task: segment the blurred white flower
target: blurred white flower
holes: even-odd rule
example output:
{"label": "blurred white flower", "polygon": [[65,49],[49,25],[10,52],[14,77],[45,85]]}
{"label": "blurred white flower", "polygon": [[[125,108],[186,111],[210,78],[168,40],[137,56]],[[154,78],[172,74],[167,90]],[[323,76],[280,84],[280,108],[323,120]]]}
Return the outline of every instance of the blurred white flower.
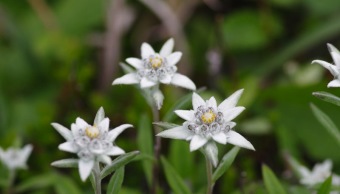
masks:
{"label": "blurred white flower", "polygon": [[0,150],[0,159],[5,166],[7,166],[7,168],[11,170],[18,169],[26,169],[27,167],[26,162],[33,148],[32,145],[27,145],[21,149],[13,148],[8,148],[5,152],[1,147]]}
{"label": "blurred white flower", "polygon": [[157,85],[160,83],[166,84],[170,84],[178,86],[192,90],[196,90],[195,84],[187,77],[181,74],[177,73],[177,69],[176,65],[182,56],[182,52],[172,52],[174,45],[174,40],[171,38],[163,45],[159,53],[156,53],[152,47],[147,43],[143,43],[141,47],[141,54],[142,58],[127,58],[126,61],[128,63],[135,68],[136,68],[136,72],[130,73],[123,76],[114,80],[112,84],[114,85],[119,84],[140,84],[140,88],[149,88]]}
{"label": "blurred white flower", "polygon": [[78,164],[80,176],[83,181],[89,176],[94,166],[95,162],[102,162],[107,164],[107,165],[111,164],[112,160],[109,156],[114,156],[126,153],[120,148],[113,143],[117,136],[127,128],[133,126],[129,124],[124,124],[109,131],[109,120],[105,115],[103,108],[101,107],[98,111],[94,121],[94,125],[90,125],[82,119],[78,117],[76,120],[76,123],[71,124],[71,130],[68,129],[57,123],[52,123],[52,125],[67,141],[59,145],[60,150],[69,152],[76,153],[80,159]]}
{"label": "blurred white flower", "polygon": [[319,60],[315,60],[311,62],[313,63],[317,63],[321,65],[330,71],[333,76],[334,76],[334,80],[328,83],[327,87],[340,87],[340,52],[332,45],[327,43],[328,49],[333,59],[335,65],[332,64],[325,61]]}
{"label": "blurred white flower", "polygon": [[331,171],[332,167],[332,161],[330,160],[325,160],[323,163],[315,165],[312,171],[303,166],[300,166],[298,170],[301,175],[300,183],[304,185],[311,186],[313,186],[322,183],[331,175],[332,175],[332,185],[336,186],[340,186],[340,176],[337,175],[332,173]]}
{"label": "blurred white flower", "polygon": [[255,150],[252,144],[238,133],[231,129],[236,126],[236,123],[231,121],[246,108],[239,106],[235,107],[243,91],[243,89],[237,91],[228,98],[226,99],[218,106],[214,97],[211,97],[209,100],[205,101],[197,94],[193,92],[192,101],[194,110],[180,110],[174,111],[178,116],[186,120],[182,126],[168,129],[156,135],[167,138],[180,139],[190,141],[190,150],[193,151],[202,147],[212,163],[215,167],[218,162],[217,156],[218,152],[215,141],[222,144],[230,143],[231,144],[253,150]]}

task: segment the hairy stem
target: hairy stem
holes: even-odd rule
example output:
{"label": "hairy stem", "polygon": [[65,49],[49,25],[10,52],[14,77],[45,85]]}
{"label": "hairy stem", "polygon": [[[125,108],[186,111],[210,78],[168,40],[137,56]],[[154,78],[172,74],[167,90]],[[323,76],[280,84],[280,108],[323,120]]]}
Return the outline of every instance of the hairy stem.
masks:
{"label": "hairy stem", "polygon": [[212,194],[213,189],[212,176],[212,165],[210,161],[206,155],[205,157],[206,161],[206,165],[207,181],[207,192],[205,193],[209,194]]}
{"label": "hairy stem", "polygon": [[94,167],[94,171],[95,185],[95,194],[101,194],[101,182],[100,171],[99,162],[96,162]]}
{"label": "hairy stem", "polygon": [[[153,164],[152,177],[152,182],[151,193],[154,194],[156,193],[157,185],[158,187],[159,169],[159,165],[161,146],[161,137],[157,136],[156,137],[154,147],[154,157],[155,159]],[[155,103],[152,107],[153,118],[153,122],[159,122],[160,118],[159,113],[159,111]],[[158,126],[154,125],[154,133],[157,134],[162,131],[160,129]]]}
{"label": "hairy stem", "polygon": [[15,176],[15,171],[14,169],[10,169],[9,172],[8,183],[6,191],[6,194],[11,194],[13,193],[12,188],[14,182]]}

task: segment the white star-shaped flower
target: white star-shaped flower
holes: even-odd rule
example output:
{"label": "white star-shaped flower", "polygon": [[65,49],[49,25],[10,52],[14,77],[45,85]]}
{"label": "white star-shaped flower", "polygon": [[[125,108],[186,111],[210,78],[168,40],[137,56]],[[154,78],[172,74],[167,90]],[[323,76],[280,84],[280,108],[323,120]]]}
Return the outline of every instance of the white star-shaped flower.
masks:
{"label": "white star-shaped flower", "polygon": [[174,112],[185,121],[182,126],[168,129],[156,135],[167,138],[180,139],[190,141],[190,151],[196,150],[202,147],[208,154],[213,165],[216,166],[218,162],[217,156],[218,152],[215,142],[222,144],[230,143],[231,144],[253,150],[255,150],[252,144],[238,133],[231,129],[237,125],[232,120],[236,117],[246,108],[239,106],[235,107],[243,91],[243,89],[237,91],[228,98],[226,99],[218,106],[214,97],[211,97],[209,100],[205,101],[197,94],[193,92],[192,100],[193,106],[193,110],[178,110]]}
{"label": "white star-shaped flower", "polygon": [[311,62],[313,63],[317,63],[321,65],[330,71],[333,76],[334,76],[334,80],[333,80],[326,86],[329,87],[340,87],[340,52],[332,45],[327,43],[328,49],[333,59],[335,65],[332,64],[325,61],[319,60],[315,60]]}
{"label": "white star-shaped flower", "polygon": [[27,167],[26,162],[33,148],[32,145],[27,145],[21,149],[13,148],[9,148],[5,151],[0,148],[0,159],[4,165],[8,167],[8,169],[12,170],[17,169],[26,169]]}
{"label": "white star-shaped flower", "polygon": [[304,185],[311,186],[313,186],[319,184],[323,182],[331,175],[332,175],[332,185],[336,186],[340,186],[340,176],[331,173],[332,165],[332,161],[330,160],[325,160],[323,163],[315,165],[312,171],[303,166],[300,166],[299,169],[298,169],[301,175],[300,183]]}
{"label": "white star-shaped flower", "polygon": [[78,164],[80,176],[83,181],[89,176],[93,168],[96,161],[99,161],[107,164],[108,166],[112,161],[110,156],[114,156],[126,153],[120,148],[113,143],[117,136],[127,128],[132,127],[132,125],[128,124],[124,124],[117,127],[109,131],[109,120],[105,115],[103,108],[100,108],[97,113],[93,125],[88,124],[88,123],[79,117],[76,119],[76,123],[73,123],[70,130],[61,125],[57,123],[52,123],[52,125],[67,141],[59,145],[60,150],[73,153],[77,153],[78,157],[80,158]]}
{"label": "white star-shaped flower", "polygon": [[140,88],[149,88],[157,85],[160,83],[166,84],[170,84],[178,86],[192,90],[196,90],[195,84],[187,77],[181,74],[177,73],[177,69],[176,65],[181,58],[182,54],[181,52],[172,52],[174,45],[174,40],[171,38],[163,45],[159,53],[156,53],[152,47],[147,43],[143,43],[141,47],[141,59],[137,58],[127,58],[126,61],[128,63],[136,69],[136,72],[130,73],[123,76],[114,80],[112,84],[114,85],[119,84],[140,84]]}

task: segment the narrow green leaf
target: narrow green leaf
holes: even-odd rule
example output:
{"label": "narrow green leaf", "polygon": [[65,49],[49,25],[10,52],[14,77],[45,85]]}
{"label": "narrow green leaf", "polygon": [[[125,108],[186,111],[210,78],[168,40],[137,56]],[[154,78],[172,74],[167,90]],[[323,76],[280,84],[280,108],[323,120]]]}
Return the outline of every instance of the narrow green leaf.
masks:
{"label": "narrow green leaf", "polygon": [[318,92],[313,92],[312,94],[316,97],[327,102],[334,104],[338,106],[340,106],[340,98],[332,94],[322,91]]}
{"label": "narrow green leaf", "polygon": [[51,186],[55,183],[55,174],[51,173],[46,173],[48,174],[44,174],[32,177],[24,182],[16,186],[15,189],[16,192],[25,192],[29,190],[39,189]]}
{"label": "narrow green leaf", "polygon": [[123,166],[124,166],[133,160],[140,152],[138,151],[133,151],[120,156],[114,160],[113,161],[111,164],[111,165],[106,166],[101,172],[101,179],[105,178],[106,176],[110,174],[114,171]]}
{"label": "narrow green leaf", "polygon": [[111,178],[108,185],[107,194],[118,194],[122,186],[122,185],[124,178],[124,167],[120,167],[122,168],[117,169],[113,176]]}
{"label": "narrow green leaf", "polygon": [[239,147],[235,146],[235,147],[231,149],[228,153],[225,154],[220,162],[220,163],[214,172],[213,175],[212,180],[213,178],[213,183],[217,181],[226,171],[231,165],[233,162],[240,149]]}
{"label": "narrow green leaf", "polygon": [[311,104],[311,108],[314,114],[317,119],[327,130],[331,135],[333,137],[334,137],[339,145],[340,147],[340,132],[339,130],[330,118],[323,112],[317,107],[313,104]]}
{"label": "narrow green leaf", "polygon": [[153,122],[153,124],[160,127],[164,129],[168,129],[173,128],[180,126],[181,125],[173,124],[175,123],[164,122],[160,121],[162,122]]}
{"label": "narrow green leaf", "polygon": [[275,175],[268,166],[264,165],[262,167],[262,173],[264,181],[265,186],[269,194],[286,194],[286,192],[281,184]]}
{"label": "narrow green leaf", "polygon": [[54,187],[56,191],[57,194],[71,194],[69,193],[75,194],[79,194],[83,193],[77,186],[75,182],[70,178],[66,176],[60,175],[59,175],[55,177],[54,183]]}
{"label": "narrow green leaf", "polygon": [[51,166],[62,168],[78,168],[78,159],[64,159],[56,161],[50,164],[53,165]]}
{"label": "narrow green leaf", "polygon": [[[174,110],[178,110],[184,107],[189,106],[190,102],[191,104],[192,97],[192,93],[189,93],[181,98],[167,111],[162,120],[166,122],[169,122],[173,120],[175,116]],[[205,90],[205,88],[201,88],[197,90],[194,92],[199,93]]]}
{"label": "narrow green leaf", "polygon": [[[140,118],[138,126],[138,132],[137,139],[138,149],[144,154],[151,156],[153,156],[153,140],[152,129],[151,120],[148,115],[144,114]],[[152,173],[152,166],[153,160],[143,160],[142,163],[143,168],[148,184],[151,185]]]}
{"label": "narrow green leaf", "polygon": [[318,194],[329,194],[331,190],[332,182],[332,176],[329,176],[322,184],[319,189],[317,193]]}
{"label": "narrow green leaf", "polygon": [[190,153],[190,148],[189,150],[188,142],[184,141],[170,141],[169,148],[168,160],[177,171],[181,177],[186,178],[190,178],[194,171],[196,170],[194,165],[191,164],[195,163],[194,154]]}
{"label": "narrow green leaf", "polygon": [[90,179],[91,185],[93,189],[94,191],[96,187],[95,179],[95,175],[94,177],[93,171],[92,171],[89,178]]}
{"label": "narrow green leaf", "polygon": [[180,176],[166,159],[165,159],[162,155],[161,160],[165,174],[167,181],[169,184],[174,193],[181,194],[189,194],[191,193],[189,189],[185,184],[183,180]]}

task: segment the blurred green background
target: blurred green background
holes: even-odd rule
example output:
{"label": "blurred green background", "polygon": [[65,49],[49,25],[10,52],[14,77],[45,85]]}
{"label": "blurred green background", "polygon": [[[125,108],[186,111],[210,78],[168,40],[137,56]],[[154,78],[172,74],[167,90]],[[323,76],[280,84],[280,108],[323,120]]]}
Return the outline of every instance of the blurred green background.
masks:
{"label": "blurred green background", "polygon": [[[328,158],[333,160],[335,173],[340,174],[340,157],[338,144],[316,120],[310,108],[311,101],[332,118],[335,123],[340,127],[339,108],[317,99],[311,95],[313,91],[326,91],[340,96],[339,89],[327,89],[326,84],[333,79],[330,73],[316,64],[310,64],[312,60],[319,59],[332,62],[326,46],[327,41],[340,48],[340,0],[202,0],[128,0],[0,0],[0,146],[4,148],[14,145],[33,144],[34,150],[28,161],[29,170],[19,172],[16,182],[22,189],[23,193],[92,193],[89,181],[81,183],[77,169],[57,169],[50,166],[52,161],[77,156],[57,150],[58,145],[65,140],[51,127],[50,122],[57,122],[67,127],[79,116],[91,123],[98,108],[102,105],[111,121],[111,128],[124,123],[132,123],[136,128],[126,130],[115,142],[126,151],[151,149],[152,141],[145,142],[150,134],[151,112],[139,91],[134,86],[111,86],[112,81],[124,73],[118,63],[128,57],[140,57],[140,44],[148,41],[157,51],[169,37],[174,37],[176,50],[183,52],[183,57],[178,65],[180,73],[188,75],[200,87],[208,87],[202,94],[206,99],[213,94],[220,102],[239,88],[246,88],[239,104],[247,108],[236,120],[238,124],[236,129],[254,145],[256,152],[241,150],[232,166],[215,186],[215,193],[263,193],[261,164],[268,164],[279,177],[287,183],[298,185],[283,157],[283,153],[290,153],[309,167]],[[200,152],[189,153],[187,142],[163,139],[163,153],[192,189],[193,193],[200,193],[205,181],[204,160]],[[136,161],[127,165],[122,193],[148,193],[148,180],[143,170],[148,168],[147,162]],[[178,99],[186,95],[189,91],[171,86],[163,86],[165,101],[161,113],[163,117]],[[228,145],[219,147],[220,157],[233,147]],[[163,176],[160,181],[167,194],[171,192]],[[180,124],[183,120],[173,116],[170,121]],[[34,188],[29,187],[26,181],[33,177],[31,184]],[[183,109],[192,107],[189,103]],[[1,174],[6,174],[2,167]]]}

